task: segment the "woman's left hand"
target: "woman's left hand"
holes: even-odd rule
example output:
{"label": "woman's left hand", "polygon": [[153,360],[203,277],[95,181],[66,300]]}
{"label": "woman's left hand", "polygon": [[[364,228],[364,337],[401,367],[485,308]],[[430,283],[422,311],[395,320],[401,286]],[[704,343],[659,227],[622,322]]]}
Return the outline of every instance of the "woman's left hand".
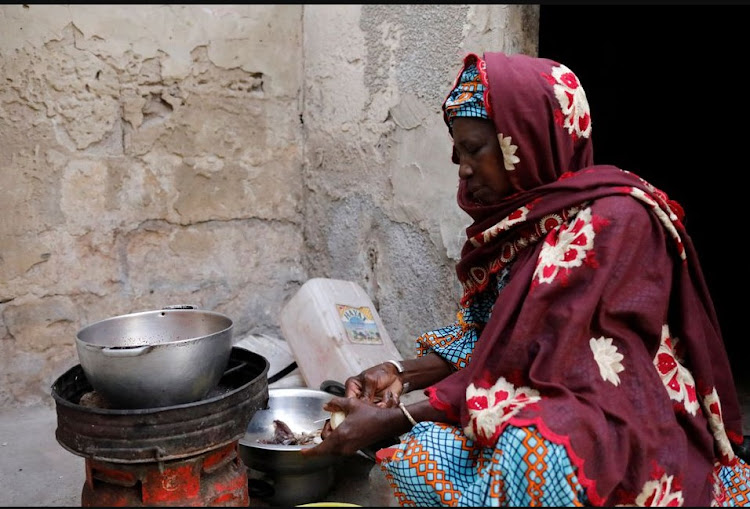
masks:
{"label": "woman's left hand", "polygon": [[346,456],[355,454],[359,450],[379,441],[402,433],[406,430],[398,428],[403,426],[403,415],[398,407],[392,408],[383,408],[369,402],[356,398],[334,397],[322,408],[328,412],[343,411],[346,415],[345,419],[333,430],[327,420],[321,433],[322,442],[314,447],[300,450],[302,456],[337,455]]}

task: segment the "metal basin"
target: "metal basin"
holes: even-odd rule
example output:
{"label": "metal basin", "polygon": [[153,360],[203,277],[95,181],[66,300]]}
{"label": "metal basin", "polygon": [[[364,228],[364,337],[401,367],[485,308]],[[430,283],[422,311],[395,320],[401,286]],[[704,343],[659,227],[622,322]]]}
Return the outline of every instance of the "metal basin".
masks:
{"label": "metal basin", "polygon": [[286,445],[261,443],[260,440],[273,440],[275,428],[273,421],[277,419],[285,422],[294,433],[311,433],[323,427],[324,421],[314,422],[330,417],[330,413],[322,409],[324,404],[332,398],[332,394],[319,390],[304,388],[269,389],[268,408],[256,412],[249,423],[244,437],[240,439],[240,455],[245,465],[251,469],[268,474],[272,488],[269,500],[272,504],[289,506],[320,500],[332,487],[334,476],[333,466],[339,457],[333,456],[304,457],[299,451],[314,445]]}
{"label": "metal basin", "polygon": [[93,388],[115,408],[136,409],[167,407],[202,400],[218,383],[227,366],[232,348],[233,321],[226,316],[211,311],[197,310],[190,306],[174,306],[159,310],[141,312],[118,316],[94,323],[80,330],[76,337],[76,347],[81,366]]}

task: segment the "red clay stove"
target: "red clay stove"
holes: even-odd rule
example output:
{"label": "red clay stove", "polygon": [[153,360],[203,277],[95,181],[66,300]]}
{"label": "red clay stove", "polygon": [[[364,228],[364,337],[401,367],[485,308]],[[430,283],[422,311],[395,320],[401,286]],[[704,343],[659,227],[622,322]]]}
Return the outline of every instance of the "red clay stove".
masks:
{"label": "red clay stove", "polygon": [[239,444],[254,413],[268,405],[268,361],[262,356],[241,348],[234,347],[226,370],[218,386],[204,399],[193,403],[149,409],[112,409],[103,405],[81,404],[81,398],[86,396],[90,402],[93,390],[80,365],[75,366],[62,375],[52,386],[52,395],[56,402],[57,420],[56,439],[66,450],[85,458],[85,480],[80,501],[83,507],[108,506],[134,507],[161,506],[249,506],[247,469],[239,456]]}

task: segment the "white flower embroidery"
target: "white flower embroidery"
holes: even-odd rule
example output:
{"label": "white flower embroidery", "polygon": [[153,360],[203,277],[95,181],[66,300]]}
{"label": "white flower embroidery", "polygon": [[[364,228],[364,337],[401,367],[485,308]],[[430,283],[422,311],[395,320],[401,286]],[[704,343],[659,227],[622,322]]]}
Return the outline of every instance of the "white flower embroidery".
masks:
{"label": "white flower embroidery", "polygon": [[564,116],[563,125],[568,131],[571,134],[586,138],[590,136],[591,129],[590,112],[589,106],[585,92],[574,73],[564,65],[560,65],[551,69],[551,74],[556,82],[553,86],[555,95],[559,102]]}
{"label": "white flower embroidery", "polygon": [[657,507],[682,506],[684,502],[682,491],[672,489],[673,476],[664,474],[659,480],[650,480],[645,483],[641,492],[637,497],[635,501],[635,506],[642,507]]}
{"label": "white flower embroidery", "polygon": [[729,460],[732,460],[735,456],[724,427],[720,401],[716,390],[714,387],[711,392],[702,398],[702,405],[708,417],[708,423],[715,440],[720,453]]}
{"label": "white flower embroidery", "polygon": [[539,283],[553,283],[561,269],[568,269],[581,266],[591,249],[593,249],[595,233],[592,223],[591,209],[587,208],[580,212],[571,224],[564,224],[548,233],[538,259],[534,274]]}
{"label": "white flower embroidery", "polygon": [[613,338],[605,338],[603,336],[597,339],[592,337],[589,341],[590,346],[594,359],[597,363],[603,380],[611,382],[613,385],[618,386],[620,382],[618,373],[623,371],[624,367],[620,362],[625,357],[619,353],[616,346],[612,344]]}
{"label": "white flower embroidery", "polygon": [[676,347],[679,342],[679,338],[672,338],[669,331],[668,325],[664,324],[662,328],[661,342],[653,361],[655,367],[671,399],[684,407],[685,411],[694,416],[699,408],[694,379],[690,371],[681,364],[676,354]]}
{"label": "white flower embroidery", "polygon": [[509,420],[525,406],[541,399],[539,392],[528,387],[523,386],[516,388],[504,378],[500,377],[490,389],[478,388],[472,383],[466,390],[467,405],[469,410],[469,423],[464,431],[468,437],[484,445],[493,445]]}
{"label": "white flower embroidery", "polygon": [[637,188],[631,188],[630,194],[650,206],[653,211],[660,220],[665,229],[669,232],[670,236],[675,240],[681,259],[685,260],[686,256],[681,238],[668,214],[660,207],[658,203],[641,190]]}
{"label": "white flower embroidery", "polygon": [[513,145],[511,136],[504,137],[502,133],[498,133],[497,135],[504,158],[504,166],[507,171],[513,171],[515,168],[515,164],[519,163],[520,159],[514,154],[518,148],[517,145]]}
{"label": "white flower embroidery", "polygon": [[[503,219],[499,222],[486,230],[482,234],[482,243],[487,243],[489,242],[500,233],[506,230],[512,226],[525,220],[528,214],[529,210],[526,206],[523,206],[513,212],[507,217]],[[482,245],[474,238],[470,238],[471,242],[476,246]]]}

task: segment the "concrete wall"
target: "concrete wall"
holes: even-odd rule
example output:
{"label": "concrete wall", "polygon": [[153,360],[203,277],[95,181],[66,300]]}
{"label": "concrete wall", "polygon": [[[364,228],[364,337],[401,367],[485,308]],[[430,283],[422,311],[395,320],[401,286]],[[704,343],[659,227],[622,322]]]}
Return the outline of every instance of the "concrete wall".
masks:
{"label": "concrete wall", "polygon": [[51,403],[49,385],[77,361],[74,333],[86,324],[112,316],[184,303],[227,314],[235,321],[235,336],[266,333],[280,337],[278,314],[283,305],[309,277],[329,277],[356,281],[366,289],[402,354],[413,357],[413,335],[453,319],[458,292],[453,269],[466,219],[455,206],[456,168],[449,162],[450,142],[439,111],[464,52],[497,49],[535,54],[539,8],[527,5],[25,5],[0,5],[0,406]]}
{"label": "concrete wall", "polygon": [[396,346],[405,357],[415,356],[414,337],[424,331],[454,321],[459,292],[454,270],[468,218],[456,205],[457,167],[450,161],[451,143],[440,108],[457,74],[462,57],[469,51],[501,50],[536,54],[538,6],[474,5],[439,5],[306,6],[304,21],[304,75],[303,104],[306,134],[305,163],[305,234],[309,277],[320,276],[356,281],[368,292]]}

